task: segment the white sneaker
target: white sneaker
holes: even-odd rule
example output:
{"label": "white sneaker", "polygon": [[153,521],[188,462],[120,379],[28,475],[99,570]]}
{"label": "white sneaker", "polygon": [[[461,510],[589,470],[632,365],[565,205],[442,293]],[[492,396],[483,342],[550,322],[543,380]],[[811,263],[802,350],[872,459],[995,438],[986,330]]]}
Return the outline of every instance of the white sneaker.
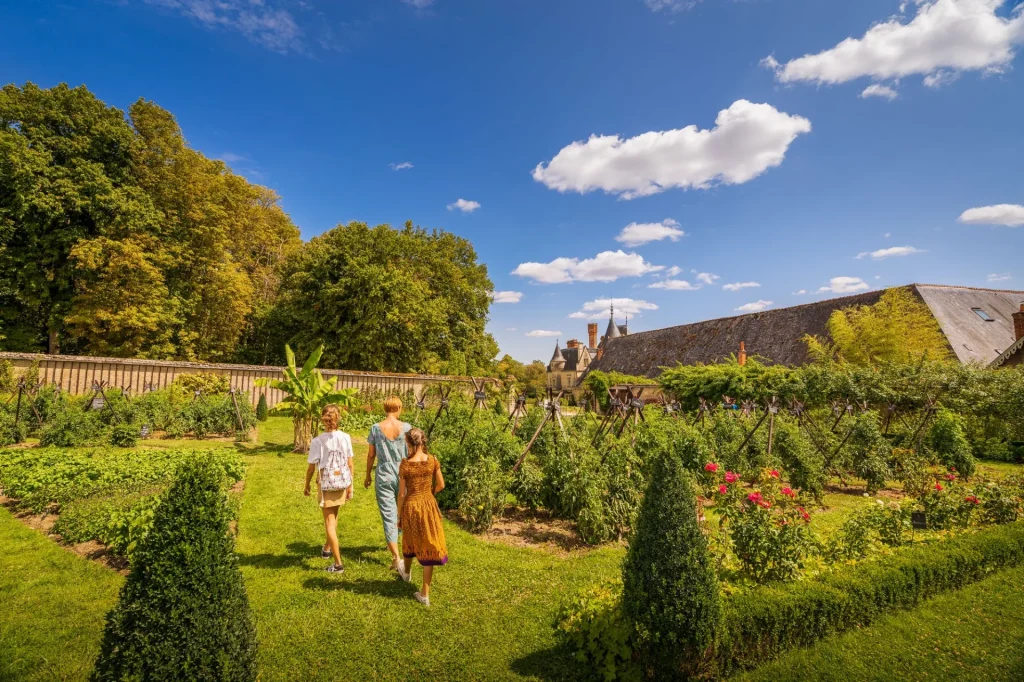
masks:
{"label": "white sneaker", "polygon": [[417,591],[413,595],[416,600],[422,604],[426,606],[430,606],[429,597],[423,595]]}
{"label": "white sneaker", "polygon": [[411,582],[411,571],[407,572],[404,567],[404,564],[400,563],[397,568],[400,577],[403,581],[408,583]]}

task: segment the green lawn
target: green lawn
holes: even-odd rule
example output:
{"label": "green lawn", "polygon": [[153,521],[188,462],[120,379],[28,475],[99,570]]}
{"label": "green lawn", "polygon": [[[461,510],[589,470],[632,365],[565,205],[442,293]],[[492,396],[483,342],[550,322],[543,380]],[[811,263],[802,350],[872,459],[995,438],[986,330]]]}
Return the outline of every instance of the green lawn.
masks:
{"label": "green lawn", "polygon": [[[451,562],[435,572],[432,606],[425,609],[411,598],[415,587],[399,582],[390,571],[372,491],[358,488],[355,499],[341,511],[339,530],[347,572],[341,576],[327,574],[318,550],[323,540],[321,516],[314,499],[301,496],[305,458],[288,450],[291,433],[289,421],[277,417],[261,427],[260,443],[244,446],[249,467],[239,521],[237,547],[260,639],[261,680],[564,679],[576,668],[555,643],[551,622],[564,597],[583,586],[617,574],[624,549],[612,546],[568,557],[489,543],[446,523]],[[841,672],[843,679],[1022,679],[1018,649],[1024,648],[1024,571],[1007,571],[961,592],[940,597],[914,612],[893,615],[871,627],[790,655],[749,675],[749,679],[830,679]],[[114,604],[121,577],[77,556],[0,510],[0,680],[85,680],[99,645],[105,612]],[[856,496],[831,494],[826,502],[835,508],[822,515],[826,532],[853,508],[869,502]],[[144,446],[234,447],[228,442],[147,441]],[[362,479],[366,447],[357,444],[357,481]]]}
{"label": "green lawn", "polygon": [[959,591],[938,596],[913,611],[893,614],[879,620],[872,626],[827,640],[807,649],[794,651],[737,679],[746,682],[828,682],[906,681],[935,680],[1024,680],[1024,567],[1004,571]]}

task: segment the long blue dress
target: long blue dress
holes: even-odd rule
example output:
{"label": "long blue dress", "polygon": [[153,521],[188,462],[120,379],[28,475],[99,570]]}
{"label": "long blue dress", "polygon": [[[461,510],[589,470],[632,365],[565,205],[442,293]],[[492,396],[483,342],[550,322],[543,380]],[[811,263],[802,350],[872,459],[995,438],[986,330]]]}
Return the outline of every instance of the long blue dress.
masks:
{"label": "long blue dress", "polygon": [[399,469],[401,462],[408,456],[405,435],[411,428],[411,424],[402,422],[400,433],[397,438],[389,440],[376,423],[371,427],[368,437],[368,443],[374,445],[376,452],[375,470],[376,474],[375,489],[376,498],[382,521],[386,542],[398,542],[398,514],[397,501],[399,489]]}

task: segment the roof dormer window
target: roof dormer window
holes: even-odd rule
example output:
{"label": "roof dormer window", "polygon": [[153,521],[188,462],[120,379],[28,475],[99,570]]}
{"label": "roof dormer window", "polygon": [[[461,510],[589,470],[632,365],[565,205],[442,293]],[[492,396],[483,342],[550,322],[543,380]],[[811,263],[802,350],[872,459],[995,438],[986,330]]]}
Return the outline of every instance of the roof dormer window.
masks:
{"label": "roof dormer window", "polygon": [[980,308],[975,307],[971,310],[980,317],[983,321],[988,322],[993,322],[994,320],[986,311]]}

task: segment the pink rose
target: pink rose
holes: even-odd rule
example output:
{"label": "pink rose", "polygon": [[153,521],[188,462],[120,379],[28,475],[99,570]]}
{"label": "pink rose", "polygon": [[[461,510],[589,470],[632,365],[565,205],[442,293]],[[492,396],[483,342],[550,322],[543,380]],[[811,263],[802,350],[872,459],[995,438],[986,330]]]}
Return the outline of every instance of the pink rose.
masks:
{"label": "pink rose", "polygon": [[770,473],[770,476],[777,479],[781,477],[779,473],[776,469],[772,469]]}
{"label": "pink rose", "polygon": [[783,487],[780,492],[784,495],[786,495],[791,497],[795,497],[795,493],[794,492],[791,488],[787,487]]}
{"label": "pink rose", "polygon": [[718,469],[718,464],[713,462],[709,462],[704,467],[705,471],[712,472],[716,472]]}
{"label": "pink rose", "polygon": [[727,471],[725,475],[725,481],[728,483],[733,483],[737,481],[739,477],[735,472]]}
{"label": "pink rose", "polygon": [[728,487],[724,484],[720,485],[718,491],[719,489],[720,494],[725,495],[728,491]]}

